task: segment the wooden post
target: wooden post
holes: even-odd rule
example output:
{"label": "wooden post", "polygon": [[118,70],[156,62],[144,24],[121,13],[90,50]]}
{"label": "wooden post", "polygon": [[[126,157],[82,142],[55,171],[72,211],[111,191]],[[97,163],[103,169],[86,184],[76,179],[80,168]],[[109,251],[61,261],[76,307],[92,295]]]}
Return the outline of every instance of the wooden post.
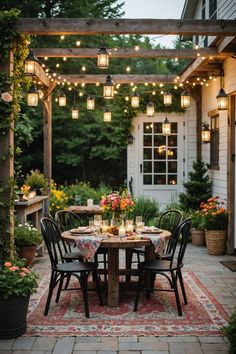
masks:
{"label": "wooden post", "polygon": [[[52,98],[51,91],[52,91],[51,87],[44,91],[43,110],[43,121],[44,143],[44,174],[48,182],[48,193],[50,196],[50,187],[52,175]],[[49,211],[49,203],[47,200],[45,211],[48,215]]]}
{"label": "wooden post", "polygon": [[228,122],[227,143],[228,143],[227,150],[228,150],[227,155],[227,160],[228,158],[227,164],[228,168],[227,175],[227,209],[229,210],[228,227],[228,233],[227,237],[226,248],[227,254],[234,254],[234,239],[235,209],[235,96],[231,94],[229,102]]}
{"label": "wooden post", "polygon": [[202,88],[200,87],[195,87],[192,91],[191,93],[193,97],[196,101],[196,133],[197,137],[196,146],[196,158],[197,160],[201,159],[202,153],[201,154],[202,144],[201,138],[202,124]]}
{"label": "wooden post", "polygon": [[[2,244],[4,245],[0,245],[0,259],[3,260],[13,256],[14,232],[14,208],[11,202],[12,198],[12,189],[11,184],[13,183],[14,173],[14,117],[11,113],[10,119],[9,128],[6,135],[1,135],[0,140],[0,184],[3,189],[0,193],[1,206],[0,207],[0,217],[1,227],[0,231]],[[0,62],[0,71],[4,72],[8,75],[12,75],[13,67],[14,55],[11,50],[8,60]]]}

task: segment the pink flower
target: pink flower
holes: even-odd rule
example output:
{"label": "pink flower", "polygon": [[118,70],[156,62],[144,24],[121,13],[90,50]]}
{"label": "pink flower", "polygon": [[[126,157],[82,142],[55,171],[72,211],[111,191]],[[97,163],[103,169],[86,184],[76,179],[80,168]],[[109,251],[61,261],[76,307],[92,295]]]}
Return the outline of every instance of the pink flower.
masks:
{"label": "pink flower", "polygon": [[25,272],[21,272],[18,274],[22,277],[25,277],[27,274]]}
{"label": "pink flower", "polygon": [[9,267],[13,266],[12,265],[11,262],[6,262],[5,261],[4,266]]}
{"label": "pink flower", "polygon": [[25,273],[30,273],[30,270],[27,268],[24,267],[20,269]]}
{"label": "pink flower", "polygon": [[8,268],[10,269],[8,270],[15,271],[19,270],[19,267],[17,266],[13,266]]}
{"label": "pink flower", "polygon": [[6,102],[11,102],[13,98],[12,97],[10,93],[9,92],[5,92],[1,94],[1,99]]}

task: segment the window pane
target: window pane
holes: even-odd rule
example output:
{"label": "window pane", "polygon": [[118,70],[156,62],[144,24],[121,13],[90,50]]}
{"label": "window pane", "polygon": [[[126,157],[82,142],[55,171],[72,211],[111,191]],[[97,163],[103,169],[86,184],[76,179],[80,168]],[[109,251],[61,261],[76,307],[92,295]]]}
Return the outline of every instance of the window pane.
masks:
{"label": "window pane", "polygon": [[143,183],[144,185],[151,184],[152,184],[152,175],[143,175]]}
{"label": "window pane", "polygon": [[144,135],[143,138],[143,145],[146,146],[152,146],[152,135]]}
{"label": "window pane", "polygon": [[144,123],[143,125],[143,129],[144,133],[152,133],[153,124],[149,122],[150,123]]}
{"label": "window pane", "polygon": [[167,152],[168,160],[170,160],[175,159],[173,160],[177,159],[177,149],[175,148],[170,148],[172,149],[168,149],[168,154]]}
{"label": "window pane", "polygon": [[154,184],[157,185],[165,185],[166,183],[166,175],[154,175]]}
{"label": "window pane", "polygon": [[154,173],[165,173],[166,171],[166,162],[156,162],[155,160],[154,165]]}
{"label": "window pane", "polygon": [[154,133],[156,134],[160,133],[158,134],[162,134],[162,123],[154,123]]}
{"label": "window pane", "polygon": [[173,134],[177,134],[178,130],[177,127],[177,123],[171,123],[171,133]]}
{"label": "window pane", "polygon": [[177,161],[170,161],[172,162],[168,162],[168,173],[177,173]]}
{"label": "window pane", "polygon": [[146,173],[152,173],[152,162],[150,161],[144,161],[143,166],[143,172]]}
{"label": "window pane", "polygon": [[143,158],[144,160],[148,160],[152,159],[152,149],[150,148],[144,148],[143,151]]}
{"label": "window pane", "polygon": [[154,146],[157,146],[166,145],[166,136],[160,135],[154,135]]}
{"label": "window pane", "polygon": [[160,159],[164,160],[162,159],[166,159],[166,148],[164,145],[163,147],[155,148],[154,151],[154,160]]}
{"label": "window pane", "polygon": [[168,146],[177,146],[177,135],[170,135],[172,136],[168,136]]}
{"label": "window pane", "polygon": [[171,185],[176,185],[177,183],[177,175],[169,175],[168,178],[168,184]]}

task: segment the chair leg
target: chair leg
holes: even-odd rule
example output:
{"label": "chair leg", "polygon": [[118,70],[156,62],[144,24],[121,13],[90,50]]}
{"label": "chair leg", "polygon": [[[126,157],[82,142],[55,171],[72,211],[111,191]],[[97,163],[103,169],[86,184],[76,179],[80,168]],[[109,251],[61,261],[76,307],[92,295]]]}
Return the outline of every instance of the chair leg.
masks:
{"label": "chair leg", "polygon": [[171,275],[173,286],[174,291],[176,300],[177,307],[178,311],[178,315],[181,316],[182,316],[182,311],[179,297],[178,288],[178,287],[176,279],[174,272],[175,271],[171,271]]}
{"label": "chair leg", "polygon": [[103,301],[101,292],[101,288],[100,287],[98,275],[96,271],[93,271],[93,278],[95,282],[97,291],[98,293],[100,304],[102,307],[103,305]]}
{"label": "chair leg", "polygon": [[104,253],[103,256],[104,270],[105,271],[104,276],[104,280],[107,284],[107,271],[106,273],[107,267],[107,253]]}
{"label": "chair leg", "polygon": [[52,271],[50,280],[48,296],[47,299],[44,312],[44,316],[47,316],[49,309],[50,305],[53,292],[55,286],[56,276],[57,278],[57,273],[53,271]]}
{"label": "chair leg", "polygon": [[86,317],[89,318],[89,313],[88,296],[88,292],[87,285],[88,277],[89,273],[82,273],[80,277],[80,282],[83,295],[84,304],[85,314]]}
{"label": "chair leg", "polygon": [[140,294],[140,293],[142,282],[143,271],[141,271],[139,277],[137,290],[136,295],[134,306],[134,307],[133,311],[137,311],[138,305]]}
{"label": "chair leg", "polygon": [[71,277],[71,275],[68,275],[66,280],[66,284],[65,285],[64,290],[67,290],[68,288]]}
{"label": "chair leg", "polygon": [[181,288],[184,301],[185,304],[188,304],[187,298],[185,290],[184,283],[182,275],[181,269],[180,269],[177,274],[179,279]]}
{"label": "chair leg", "polygon": [[55,302],[58,303],[59,301],[62,288],[63,285],[64,275],[62,272],[59,283],[56,297]]}

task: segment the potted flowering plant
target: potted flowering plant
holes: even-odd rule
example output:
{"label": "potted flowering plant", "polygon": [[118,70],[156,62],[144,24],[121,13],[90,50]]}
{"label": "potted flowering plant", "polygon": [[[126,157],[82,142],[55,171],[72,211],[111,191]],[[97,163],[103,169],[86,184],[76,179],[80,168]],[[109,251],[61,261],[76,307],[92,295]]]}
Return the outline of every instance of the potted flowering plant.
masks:
{"label": "potted flowering plant", "polygon": [[0,321],[0,339],[17,337],[25,333],[27,325],[26,319],[30,295],[36,291],[38,275],[24,266],[24,262],[21,260],[13,260],[11,261],[6,261],[4,264],[0,265],[0,314],[1,312]]}
{"label": "potted flowering plant", "polygon": [[30,174],[27,175],[25,181],[25,185],[30,186],[31,188],[31,190],[35,190],[38,195],[42,194],[42,189],[43,189],[47,188],[48,184],[47,180],[44,175],[45,174],[41,173],[37,168],[36,170],[32,170],[31,169]]}
{"label": "potted flowering plant", "polygon": [[191,221],[191,227],[190,232],[191,236],[192,244],[196,246],[203,246],[206,244],[205,235],[205,218],[203,213],[199,210],[195,210],[190,213]]}
{"label": "potted flowering plant", "polygon": [[106,196],[103,196],[100,202],[100,205],[104,212],[110,213],[112,214],[111,223],[112,226],[116,227],[120,226],[123,222],[123,218],[126,213],[130,211],[131,211],[134,206],[134,201],[131,194],[126,191],[122,191],[121,193],[117,192],[112,193]]}
{"label": "potted flowering plant", "polygon": [[34,227],[30,224],[28,223],[24,223],[26,224],[20,224],[15,227],[14,232],[14,241],[20,258],[26,259],[26,266],[28,266],[32,264],[34,258],[35,258],[37,246],[41,244],[43,240],[42,237],[41,233]]}
{"label": "potted flowering plant", "polygon": [[217,196],[208,199],[207,202],[202,202],[200,205],[201,211],[204,216],[205,231],[207,248],[209,254],[217,255],[221,255],[225,253],[226,232],[228,220],[228,215],[227,211],[225,207],[225,202],[221,200]]}

